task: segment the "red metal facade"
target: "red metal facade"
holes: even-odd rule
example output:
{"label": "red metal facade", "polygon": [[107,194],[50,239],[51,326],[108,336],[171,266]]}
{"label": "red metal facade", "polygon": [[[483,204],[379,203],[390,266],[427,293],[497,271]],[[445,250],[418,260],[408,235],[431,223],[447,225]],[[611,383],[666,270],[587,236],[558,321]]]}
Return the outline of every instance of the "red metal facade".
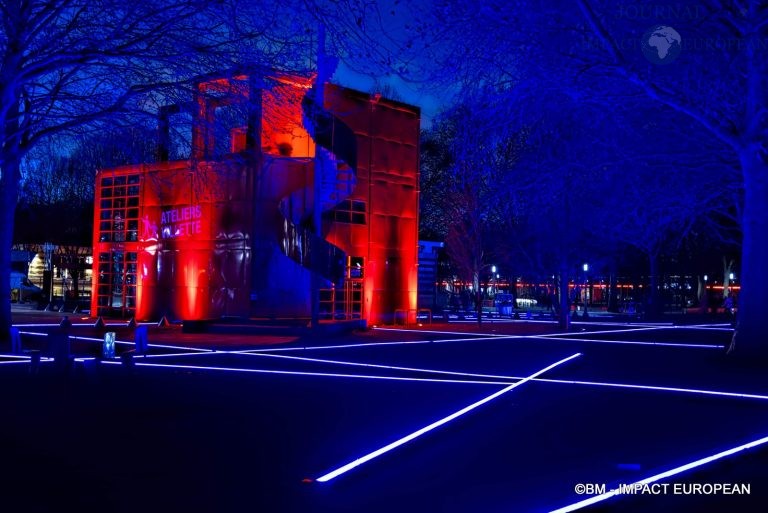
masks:
{"label": "red metal facade", "polygon": [[[412,315],[416,307],[418,238],[418,146],[420,115],[417,108],[329,84],[325,88],[323,108],[311,104],[311,81],[286,75],[255,78],[242,75],[231,78],[200,81],[194,101],[191,159],[106,169],[97,174],[94,237],[93,312],[99,315],[120,315],[145,320],[166,316],[184,320],[204,320],[230,316],[309,317],[312,285],[320,287],[320,310],[324,319],[363,318],[372,324],[391,322],[395,315]],[[161,118],[160,157],[167,155],[169,117]],[[316,200],[322,207],[322,237],[315,236],[312,213]]]}

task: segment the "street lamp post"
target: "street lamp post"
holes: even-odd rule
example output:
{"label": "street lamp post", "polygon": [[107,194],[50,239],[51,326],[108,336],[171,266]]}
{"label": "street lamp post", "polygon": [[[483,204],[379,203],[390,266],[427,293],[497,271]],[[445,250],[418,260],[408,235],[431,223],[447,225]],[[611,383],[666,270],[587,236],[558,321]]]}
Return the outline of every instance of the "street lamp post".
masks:
{"label": "street lamp post", "polygon": [[49,307],[53,302],[53,271],[52,256],[53,252],[56,248],[57,245],[47,242],[43,244],[43,249],[45,257],[46,270],[44,272],[44,285],[47,289],[47,295],[49,303]]}
{"label": "street lamp post", "polygon": [[584,280],[584,294],[583,307],[584,305],[583,317],[585,318],[589,317],[587,306],[587,303],[589,298],[588,279],[587,275],[589,268],[588,262],[583,264]]}

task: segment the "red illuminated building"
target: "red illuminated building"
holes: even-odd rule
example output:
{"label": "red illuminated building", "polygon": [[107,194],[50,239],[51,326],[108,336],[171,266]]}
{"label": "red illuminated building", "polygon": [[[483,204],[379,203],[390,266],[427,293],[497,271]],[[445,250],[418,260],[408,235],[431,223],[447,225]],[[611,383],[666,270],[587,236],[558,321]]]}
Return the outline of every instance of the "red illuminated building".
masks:
{"label": "red illuminated building", "polygon": [[[163,317],[194,321],[225,317],[309,317],[312,310],[312,291],[316,289],[321,319],[365,319],[370,323],[392,322],[396,311],[412,312],[416,308],[418,236],[418,145],[420,112],[414,107],[330,84],[324,85],[323,106],[312,100],[317,94],[308,78],[278,74],[266,76],[240,75],[202,79],[197,83],[191,107],[173,105],[160,109],[158,162],[101,170],[97,175],[94,228],[94,260],[92,313],[148,320]],[[190,133],[174,144],[175,122],[189,119]],[[167,160],[185,139],[191,148],[187,159]],[[321,206],[319,214],[312,214],[316,201]]]}

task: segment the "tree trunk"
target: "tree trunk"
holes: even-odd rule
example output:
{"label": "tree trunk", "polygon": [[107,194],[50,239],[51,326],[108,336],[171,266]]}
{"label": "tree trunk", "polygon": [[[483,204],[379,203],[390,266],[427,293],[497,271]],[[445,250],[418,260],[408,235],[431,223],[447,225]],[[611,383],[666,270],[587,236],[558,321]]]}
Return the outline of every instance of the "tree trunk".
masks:
{"label": "tree trunk", "polygon": [[17,203],[19,164],[15,158],[9,158],[5,155],[0,155],[0,171],[2,177],[0,181],[0,340],[10,340],[11,315],[10,288],[11,250],[13,239],[15,208]]}
{"label": "tree trunk", "polygon": [[562,269],[560,273],[559,280],[560,296],[559,325],[562,330],[569,330],[571,321],[570,314],[569,280],[569,279],[567,270]]}
{"label": "tree trunk", "polygon": [[728,352],[740,356],[757,356],[768,357],[768,324],[765,319],[768,305],[766,298],[768,290],[768,157],[763,150],[762,155],[760,144],[753,144],[742,151],[740,157],[744,181],[744,204],[742,224],[743,237],[742,250],[741,288],[738,298],[737,326]]}
{"label": "tree trunk", "polygon": [[482,324],[482,314],[483,310],[482,303],[482,295],[481,291],[478,290],[475,295],[476,299],[477,324],[480,325]]}
{"label": "tree trunk", "polygon": [[723,299],[727,298],[730,294],[730,276],[733,270],[734,261],[732,260],[728,261],[727,257],[723,257]]}
{"label": "tree trunk", "polygon": [[608,312],[616,313],[619,312],[618,299],[618,286],[616,273],[612,272],[609,278],[609,293],[607,309]]}
{"label": "tree trunk", "polygon": [[660,314],[662,309],[659,303],[658,276],[658,255],[654,253],[648,254],[649,264],[649,288],[646,309],[647,317],[652,318],[657,318]]}

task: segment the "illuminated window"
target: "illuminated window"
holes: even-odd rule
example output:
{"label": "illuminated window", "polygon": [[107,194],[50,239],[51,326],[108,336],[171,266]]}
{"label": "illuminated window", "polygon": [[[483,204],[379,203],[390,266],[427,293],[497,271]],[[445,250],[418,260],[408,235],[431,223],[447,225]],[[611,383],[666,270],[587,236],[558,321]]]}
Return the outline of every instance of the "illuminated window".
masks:
{"label": "illuminated window", "polygon": [[138,232],[139,174],[115,177],[105,177],[100,180],[101,195],[99,221],[99,241],[106,242],[136,241]]}
{"label": "illuminated window", "polygon": [[366,203],[363,201],[347,199],[339,203],[331,212],[331,219],[336,222],[355,224],[367,224],[366,213]]}

